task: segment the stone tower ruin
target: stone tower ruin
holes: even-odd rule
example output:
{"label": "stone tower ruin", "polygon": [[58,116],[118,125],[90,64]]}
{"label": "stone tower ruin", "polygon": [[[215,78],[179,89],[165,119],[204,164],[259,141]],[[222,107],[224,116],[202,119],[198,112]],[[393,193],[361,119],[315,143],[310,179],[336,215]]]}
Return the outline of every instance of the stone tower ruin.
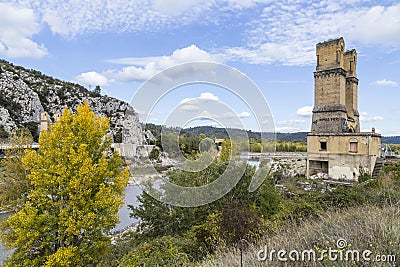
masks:
{"label": "stone tower ruin", "polygon": [[314,74],[314,105],[312,117],[312,127],[307,139],[308,154],[307,167],[307,177],[321,172],[331,179],[336,179],[357,181],[358,176],[362,173],[372,174],[376,161],[380,153],[381,136],[373,132],[361,134],[358,107],[358,81],[356,68],[357,64],[357,54],[355,49],[345,51],[345,45],[343,37],[316,44],[316,70]]}
{"label": "stone tower ruin", "polygon": [[357,54],[355,49],[344,52],[344,42],[343,38],[334,40],[317,44],[316,49],[317,65],[314,74],[314,80],[315,84],[314,93],[314,104],[312,126],[312,133],[345,133],[350,132],[355,133],[360,132],[358,105],[358,80],[356,76],[356,66]]}

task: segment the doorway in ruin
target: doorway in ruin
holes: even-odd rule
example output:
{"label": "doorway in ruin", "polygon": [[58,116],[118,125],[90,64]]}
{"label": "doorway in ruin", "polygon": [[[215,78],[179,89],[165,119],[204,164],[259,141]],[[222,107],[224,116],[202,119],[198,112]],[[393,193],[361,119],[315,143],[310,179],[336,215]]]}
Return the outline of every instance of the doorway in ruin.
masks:
{"label": "doorway in ruin", "polygon": [[328,172],[329,166],[328,161],[324,161],[310,160],[309,163],[309,175],[314,175],[320,173],[324,173],[328,174]]}

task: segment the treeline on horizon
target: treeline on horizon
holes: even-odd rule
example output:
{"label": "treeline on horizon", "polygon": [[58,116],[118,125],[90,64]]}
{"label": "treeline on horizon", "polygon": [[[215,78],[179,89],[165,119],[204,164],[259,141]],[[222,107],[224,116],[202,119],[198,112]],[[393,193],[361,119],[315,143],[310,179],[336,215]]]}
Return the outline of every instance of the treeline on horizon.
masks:
{"label": "treeline on horizon", "polygon": [[[275,151],[280,152],[306,152],[307,148],[306,139],[302,140],[278,140],[280,139],[274,140],[274,134],[271,133],[263,135],[259,133],[248,131],[247,136],[245,131],[238,129],[225,129],[205,126],[185,129],[181,129],[176,127],[165,127],[161,125],[147,124],[143,127],[154,135],[155,140],[147,140],[147,143],[151,145],[155,145],[163,149],[163,145],[171,143],[175,136],[179,135],[179,143],[180,149],[185,156],[194,156],[199,154],[199,144],[204,138],[217,139],[226,139],[231,140],[233,144],[237,147],[238,151],[245,152],[253,152],[257,153],[264,152],[271,152]],[[161,142],[161,134],[163,136]],[[173,156],[169,151],[170,156]],[[229,132],[231,136],[227,133]]]}
{"label": "treeline on horizon", "polygon": [[[162,132],[161,131],[163,128],[166,133],[173,132],[180,132],[180,134],[184,134],[187,136],[193,136],[198,137],[202,134],[205,134],[209,138],[229,138],[228,132],[225,128],[221,128],[210,126],[199,126],[190,128],[186,128],[182,129],[177,127],[166,127],[162,125],[158,125],[150,123],[148,123],[143,127],[149,130],[155,135]],[[275,134],[273,133],[263,133],[262,136],[263,138],[270,139],[276,136],[276,140],[283,141],[288,141],[292,142],[297,141],[306,141],[308,132],[281,133],[279,132]],[[260,132],[232,128],[228,130],[232,135],[237,136],[242,136],[247,133],[248,138],[253,138],[257,139],[261,138],[261,134]],[[382,136],[382,143],[387,144],[400,144],[400,136]]]}

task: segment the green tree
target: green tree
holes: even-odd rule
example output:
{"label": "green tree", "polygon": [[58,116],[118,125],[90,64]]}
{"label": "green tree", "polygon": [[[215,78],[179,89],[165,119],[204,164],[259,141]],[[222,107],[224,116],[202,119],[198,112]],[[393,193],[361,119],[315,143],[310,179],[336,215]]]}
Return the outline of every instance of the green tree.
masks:
{"label": "green tree", "polygon": [[93,91],[95,94],[100,95],[101,91],[101,89],[99,85],[97,85]]}
{"label": "green tree", "polygon": [[175,237],[168,236],[164,236],[147,242],[142,243],[137,246],[127,255],[122,258],[120,266],[132,267],[137,266],[169,266],[174,267],[187,266],[190,264],[189,255],[184,252],[185,247],[191,246],[189,242]]}
{"label": "green tree", "polygon": [[149,154],[149,159],[155,160],[159,160],[159,157],[160,153],[158,148],[157,147],[153,147],[153,148]]}
{"label": "green tree", "polygon": [[[277,212],[281,199],[271,182],[267,177],[264,182],[258,189],[253,192],[249,192],[248,189],[256,169],[247,165],[245,172],[240,180],[233,189],[220,199],[212,203],[197,207],[176,207],[160,202],[144,192],[138,197],[139,207],[129,206],[132,210],[132,216],[141,220],[138,230],[145,240],[149,240],[166,235],[182,235],[194,227],[205,223],[209,214],[214,213],[223,212],[230,207],[229,203],[235,202],[250,209],[263,218],[269,218]],[[194,187],[195,186],[203,186],[217,179],[225,170],[228,162],[218,161],[213,161],[206,169],[196,172],[188,172],[180,170],[171,171],[168,175],[170,182],[182,186]],[[234,162],[231,164],[236,164],[235,168],[240,171],[240,164]],[[236,240],[230,236],[231,240]]]}
{"label": "green tree", "polygon": [[52,126],[48,132],[42,131],[39,141],[40,152],[29,151],[22,160],[24,168],[28,171],[27,177],[32,186],[28,191],[26,204],[23,208],[3,222],[1,226],[2,233],[1,238],[8,248],[17,248],[6,262],[6,266],[95,266],[110,243],[110,238],[105,235],[118,223],[118,208],[123,202],[122,198],[124,189],[129,179],[129,173],[127,169],[121,169],[122,161],[118,155],[109,155],[111,137],[104,137],[109,127],[109,122],[107,118],[96,117],[87,103],[78,107],[76,114],[72,114],[68,109],[64,110],[61,120]]}
{"label": "green tree", "polygon": [[222,147],[221,151],[220,156],[219,155],[220,160],[225,161],[231,160],[232,158],[238,154],[238,147],[236,143],[233,143],[229,140],[224,140],[222,143]]}
{"label": "green tree", "polygon": [[396,163],[389,164],[383,167],[382,174],[382,176],[393,181],[395,184],[400,185],[400,163],[398,162],[394,162]]}
{"label": "green tree", "polygon": [[121,130],[119,130],[119,131],[115,133],[114,138],[114,142],[117,143],[122,143],[123,135]]}
{"label": "green tree", "polygon": [[10,149],[6,150],[5,153],[6,158],[1,162],[0,169],[3,169],[0,173],[0,207],[4,210],[18,211],[24,206],[27,199],[27,194],[30,187],[30,181],[28,180],[26,171],[23,167],[22,163],[22,159],[25,155],[27,149],[31,148],[32,142],[32,137],[30,131],[27,129],[19,129],[13,134],[9,143]]}
{"label": "green tree", "polygon": [[5,130],[3,125],[0,125],[0,139],[4,139],[9,137],[9,133]]}

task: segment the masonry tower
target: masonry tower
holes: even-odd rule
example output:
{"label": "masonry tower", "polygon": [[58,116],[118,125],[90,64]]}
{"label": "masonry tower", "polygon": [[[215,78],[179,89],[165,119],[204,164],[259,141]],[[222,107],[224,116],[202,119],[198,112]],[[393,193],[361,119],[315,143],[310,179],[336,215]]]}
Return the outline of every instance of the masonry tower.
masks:
{"label": "masonry tower", "polygon": [[323,172],[331,179],[357,180],[359,174],[367,172],[372,174],[376,161],[380,153],[380,135],[373,132],[369,133],[361,133],[358,108],[358,81],[356,68],[357,64],[357,54],[355,49],[345,51],[345,44],[343,38],[339,38],[316,44],[316,70],[314,74],[314,103],[311,132],[307,138],[308,155],[307,166],[307,176]]}
{"label": "masonry tower", "polygon": [[312,133],[335,133],[360,132],[358,105],[358,80],[356,76],[356,61],[357,55],[355,49],[344,52],[344,42],[343,38],[317,44],[316,49],[317,65],[314,74],[314,104],[312,126]]}

